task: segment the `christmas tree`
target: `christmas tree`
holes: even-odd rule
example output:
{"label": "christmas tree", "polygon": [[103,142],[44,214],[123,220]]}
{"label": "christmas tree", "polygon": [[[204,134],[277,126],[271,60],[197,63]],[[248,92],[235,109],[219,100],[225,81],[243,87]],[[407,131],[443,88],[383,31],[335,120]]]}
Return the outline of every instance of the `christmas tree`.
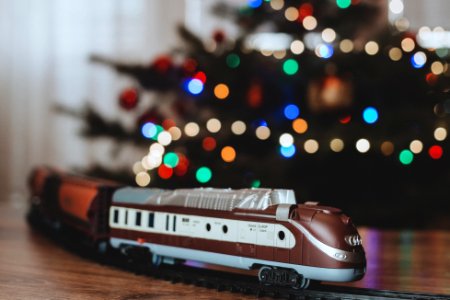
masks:
{"label": "christmas tree", "polygon": [[[108,137],[120,143],[131,141],[149,151],[144,157],[136,157],[136,163],[121,172],[113,172],[106,166],[93,166],[89,174],[113,178],[143,186],[167,188],[206,186],[241,188],[248,187],[292,188],[300,201],[316,201],[343,208],[360,223],[382,226],[406,221],[403,216],[410,218],[409,224],[422,225],[434,218],[438,222],[448,216],[449,206],[444,186],[449,183],[447,126],[449,121],[450,103],[448,92],[450,82],[447,49],[425,49],[417,43],[415,34],[407,30],[407,20],[399,19],[393,24],[388,23],[386,10],[369,2],[344,0],[291,1],[275,0],[269,1],[253,0],[244,7],[236,8],[222,4],[215,7],[215,13],[240,25],[240,36],[231,40],[223,30],[216,30],[208,41],[203,40],[181,25],[179,32],[184,41],[183,46],[157,58],[148,65],[132,65],[97,56],[92,56],[92,62],[109,65],[121,74],[135,79],[136,85],[124,90],[117,98],[125,113],[136,113],[136,126],[130,130],[119,121],[106,121],[100,113],[88,108],[82,115],[85,122],[84,135],[89,138]],[[143,110],[136,110],[142,95],[150,91],[159,95]],[[423,201],[432,201],[425,209]]]}

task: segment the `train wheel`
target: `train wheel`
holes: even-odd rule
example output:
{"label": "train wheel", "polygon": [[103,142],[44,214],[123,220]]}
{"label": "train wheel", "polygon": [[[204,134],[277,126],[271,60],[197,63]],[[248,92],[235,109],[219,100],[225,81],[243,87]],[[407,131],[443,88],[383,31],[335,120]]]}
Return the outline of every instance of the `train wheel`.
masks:
{"label": "train wheel", "polygon": [[154,254],[152,254],[152,267],[156,268],[160,266],[162,262],[162,256]]}
{"label": "train wheel", "polygon": [[291,275],[291,287],[295,289],[306,289],[308,288],[310,283],[310,279],[306,278],[299,274],[295,272],[295,275]]}
{"label": "train wheel", "polygon": [[270,267],[264,266],[259,270],[258,275],[259,282],[266,285],[271,285],[270,278],[272,272],[272,268]]}

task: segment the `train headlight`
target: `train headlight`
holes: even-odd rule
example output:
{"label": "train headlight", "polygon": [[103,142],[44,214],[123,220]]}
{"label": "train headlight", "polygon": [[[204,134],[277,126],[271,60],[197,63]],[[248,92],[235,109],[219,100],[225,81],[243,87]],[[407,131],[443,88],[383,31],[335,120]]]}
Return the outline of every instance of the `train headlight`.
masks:
{"label": "train headlight", "polygon": [[353,246],[358,246],[362,245],[362,240],[360,236],[356,234],[352,235],[349,235],[345,236],[345,241],[348,245]]}

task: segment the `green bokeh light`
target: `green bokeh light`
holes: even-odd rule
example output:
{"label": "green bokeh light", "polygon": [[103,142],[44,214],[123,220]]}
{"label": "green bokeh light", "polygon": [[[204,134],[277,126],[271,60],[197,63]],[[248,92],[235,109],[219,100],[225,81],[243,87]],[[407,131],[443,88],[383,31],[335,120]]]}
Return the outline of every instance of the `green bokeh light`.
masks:
{"label": "green bokeh light", "polygon": [[405,165],[408,165],[412,163],[414,157],[413,153],[409,150],[404,150],[400,152],[399,157],[400,162]]}
{"label": "green bokeh light", "polygon": [[293,75],[297,73],[299,69],[299,66],[296,60],[292,59],[287,59],[283,64],[283,71],[288,75]]}
{"label": "green bokeh light", "polygon": [[163,130],[164,132],[164,128],[162,126],[158,125],[156,125],[156,134],[152,137],[153,138],[151,139],[156,141],[159,135]]}
{"label": "green bokeh light", "polygon": [[212,174],[211,170],[207,167],[201,167],[197,170],[196,175],[196,179],[201,183],[205,183],[211,180],[212,176]]}
{"label": "green bokeh light", "polygon": [[233,68],[237,68],[240,64],[240,58],[237,54],[231,53],[226,58],[226,62],[228,66],[228,67]]}
{"label": "green bokeh light", "polygon": [[179,162],[179,158],[177,154],[173,152],[169,152],[165,154],[163,161],[164,165],[165,165],[168,167],[169,167],[173,168],[177,166]]}
{"label": "green bokeh light", "polygon": [[348,8],[351,4],[351,0],[336,0],[336,3],[339,8],[343,9]]}
{"label": "green bokeh light", "polygon": [[253,180],[251,184],[251,187],[255,188],[259,188],[261,185],[261,181],[259,180]]}

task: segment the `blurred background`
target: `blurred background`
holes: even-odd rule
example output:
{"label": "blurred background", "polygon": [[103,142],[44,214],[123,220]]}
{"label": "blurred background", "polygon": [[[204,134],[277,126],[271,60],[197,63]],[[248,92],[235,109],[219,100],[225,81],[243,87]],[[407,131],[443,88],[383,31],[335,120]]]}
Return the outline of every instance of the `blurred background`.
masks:
{"label": "blurred background", "polygon": [[3,200],[22,201],[26,196],[26,179],[32,167],[44,164],[141,186],[171,188],[203,186],[243,188],[253,187],[294,188],[299,202],[314,201],[343,208],[359,224],[377,227],[450,228],[450,186],[448,129],[450,109],[450,70],[448,66],[450,42],[450,2],[443,0],[424,1],[380,0],[255,1],[235,0],[146,1],[142,0],[61,1],[0,0],[0,186]]}

